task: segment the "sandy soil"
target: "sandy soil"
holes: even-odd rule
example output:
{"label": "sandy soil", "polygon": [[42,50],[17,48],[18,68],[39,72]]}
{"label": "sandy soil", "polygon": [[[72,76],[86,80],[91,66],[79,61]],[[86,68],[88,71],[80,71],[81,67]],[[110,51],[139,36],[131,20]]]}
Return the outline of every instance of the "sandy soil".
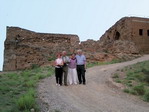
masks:
{"label": "sandy soil", "polygon": [[40,104],[41,110],[41,112],[53,112],[57,111],[64,112],[149,112],[149,103],[147,103],[141,100],[137,97],[132,95],[127,94],[116,88],[110,85],[108,85],[112,83],[108,83],[112,73],[113,73],[117,70],[129,65],[146,60],[149,60],[149,55],[146,55],[139,58],[131,61],[109,65],[97,66],[87,69],[86,76],[87,84],[85,85],[78,85],[64,86],[60,86],[60,87],[55,85],[55,77],[54,75],[41,81],[38,86],[38,99]]}

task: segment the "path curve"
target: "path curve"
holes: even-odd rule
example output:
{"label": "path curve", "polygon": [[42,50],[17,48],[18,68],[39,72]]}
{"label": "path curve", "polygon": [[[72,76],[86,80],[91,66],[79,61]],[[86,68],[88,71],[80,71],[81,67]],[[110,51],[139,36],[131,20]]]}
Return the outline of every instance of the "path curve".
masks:
{"label": "path curve", "polygon": [[124,93],[121,91],[115,88],[108,86],[108,80],[111,76],[111,74],[115,72],[118,69],[120,69],[126,66],[134,64],[145,60],[149,60],[149,55],[145,55],[141,57],[131,61],[120,63],[108,65],[97,66],[87,69],[86,75],[87,83],[86,85],[79,85],[63,86],[59,87],[55,85],[55,77],[53,76],[45,79],[40,82],[38,86],[38,98],[40,103],[41,111],[42,112],[55,112],[55,110],[57,110],[61,112],[149,112],[149,103],[144,102],[135,96]]}

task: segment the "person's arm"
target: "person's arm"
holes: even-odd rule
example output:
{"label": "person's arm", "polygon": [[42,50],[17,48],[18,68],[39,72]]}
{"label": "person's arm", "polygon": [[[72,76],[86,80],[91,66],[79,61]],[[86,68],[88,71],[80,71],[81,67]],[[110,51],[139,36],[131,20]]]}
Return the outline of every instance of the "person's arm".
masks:
{"label": "person's arm", "polygon": [[86,57],[84,55],[84,62],[85,70],[87,67]]}
{"label": "person's arm", "polygon": [[67,64],[71,63],[70,62],[70,59],[67,55]]}

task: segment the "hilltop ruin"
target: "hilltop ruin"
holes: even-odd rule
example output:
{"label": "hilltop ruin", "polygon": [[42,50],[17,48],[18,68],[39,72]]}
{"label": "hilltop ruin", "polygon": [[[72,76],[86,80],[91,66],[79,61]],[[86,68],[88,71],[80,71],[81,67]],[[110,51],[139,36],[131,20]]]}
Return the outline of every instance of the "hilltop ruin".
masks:
{"label": "hilltop ruin", "polygon": [[101,36],[100,40],[96,41],[92,40],[88,40],[80,43],[79,37],[77,35],[61,34],[39,33],[31,31],[17,27],[7,27],[7,36],[5,41],[4,60],[3,70],[5,71],[16,70],[20,70],[29,68],[33,65],[37,65],[41,66],[44,65],[49,64],[52,59],[54,59],[56,53],[65,50],[69,53],[73,53],[74,52],[78,49],[82,49],[87,57],[88,61],[110,61],[114,59],[121,58],[125,59],[135,57],[141,54],[148,54],[149,52],[149,19],[147,18],[129,17],[124,17],[117,22],[110,28]]}

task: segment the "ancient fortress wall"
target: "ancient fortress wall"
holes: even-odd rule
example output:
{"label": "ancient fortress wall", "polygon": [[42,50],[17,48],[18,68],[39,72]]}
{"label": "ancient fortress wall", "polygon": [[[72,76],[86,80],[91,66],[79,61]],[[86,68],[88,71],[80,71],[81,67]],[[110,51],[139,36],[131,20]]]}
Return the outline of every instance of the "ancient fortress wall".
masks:
{"label": "ancient fortress wall", "polygon": [[[111,53],[124,55],[125,54],[137,54],[139,53],[144,54],[149,53],[149,19],[147,18],[129,17],[124,17],[117,22],[110,28],[106,31],[104,35],[100,38],[100,42],[103,46],[104,44],[104,49],[110,52]],[[143,34],[140,34],[141,33]]]}
{"label": "ancient fortress wall", "polygon": [[7,36],[5,41],[4,60],[3,70],[5,71],[14,70],[19,70],[29,68],[33,65],[37,65],[41,66],[44,65],[49,64],[49,60],[55,59],[54,58],[56,53],[65,50],[69,53],[72,53],[76,51],[76,49],[82,49],[88,60],[89,61],[111,61],[112,59],[121,58],[130,59],[137,56],[141,54],[149,53],[149,19],[145,18],[131,17],[124,17],[117,22],[111,27],[102,35],[98,41],[90,40],[85,41],[80,43],[78,35],[59,34],[39,33],[20,28],[16,27],[7,27]]}
{"label": "ancient fortress wall", "polygon": [[15,27],[7,27],[7,37],[5,42],[4,61],[4,65],[3,67],[4,71],[11,70],[17,70],[29,68],[33,65],[36,64],[40,66],[40,65],[44,65],[49,63],[49,59],[54,57],[56,53],[60,52],[64,50],[68,51],[69,52],[74,52],[71,50],[75,50],[76,49],[72,49],[79,45],[79,37],[76,35],[57,34],[52,34],[38,33],[27,30],[21,28]]}
{"label": "ancient fortress wall", "polygon": [[133,25],[132,30],[132,39],[138,48],[141,53],[149,53],[149,19],[141,18],[135,18],[135,17],[131,19],[132,27]]}

